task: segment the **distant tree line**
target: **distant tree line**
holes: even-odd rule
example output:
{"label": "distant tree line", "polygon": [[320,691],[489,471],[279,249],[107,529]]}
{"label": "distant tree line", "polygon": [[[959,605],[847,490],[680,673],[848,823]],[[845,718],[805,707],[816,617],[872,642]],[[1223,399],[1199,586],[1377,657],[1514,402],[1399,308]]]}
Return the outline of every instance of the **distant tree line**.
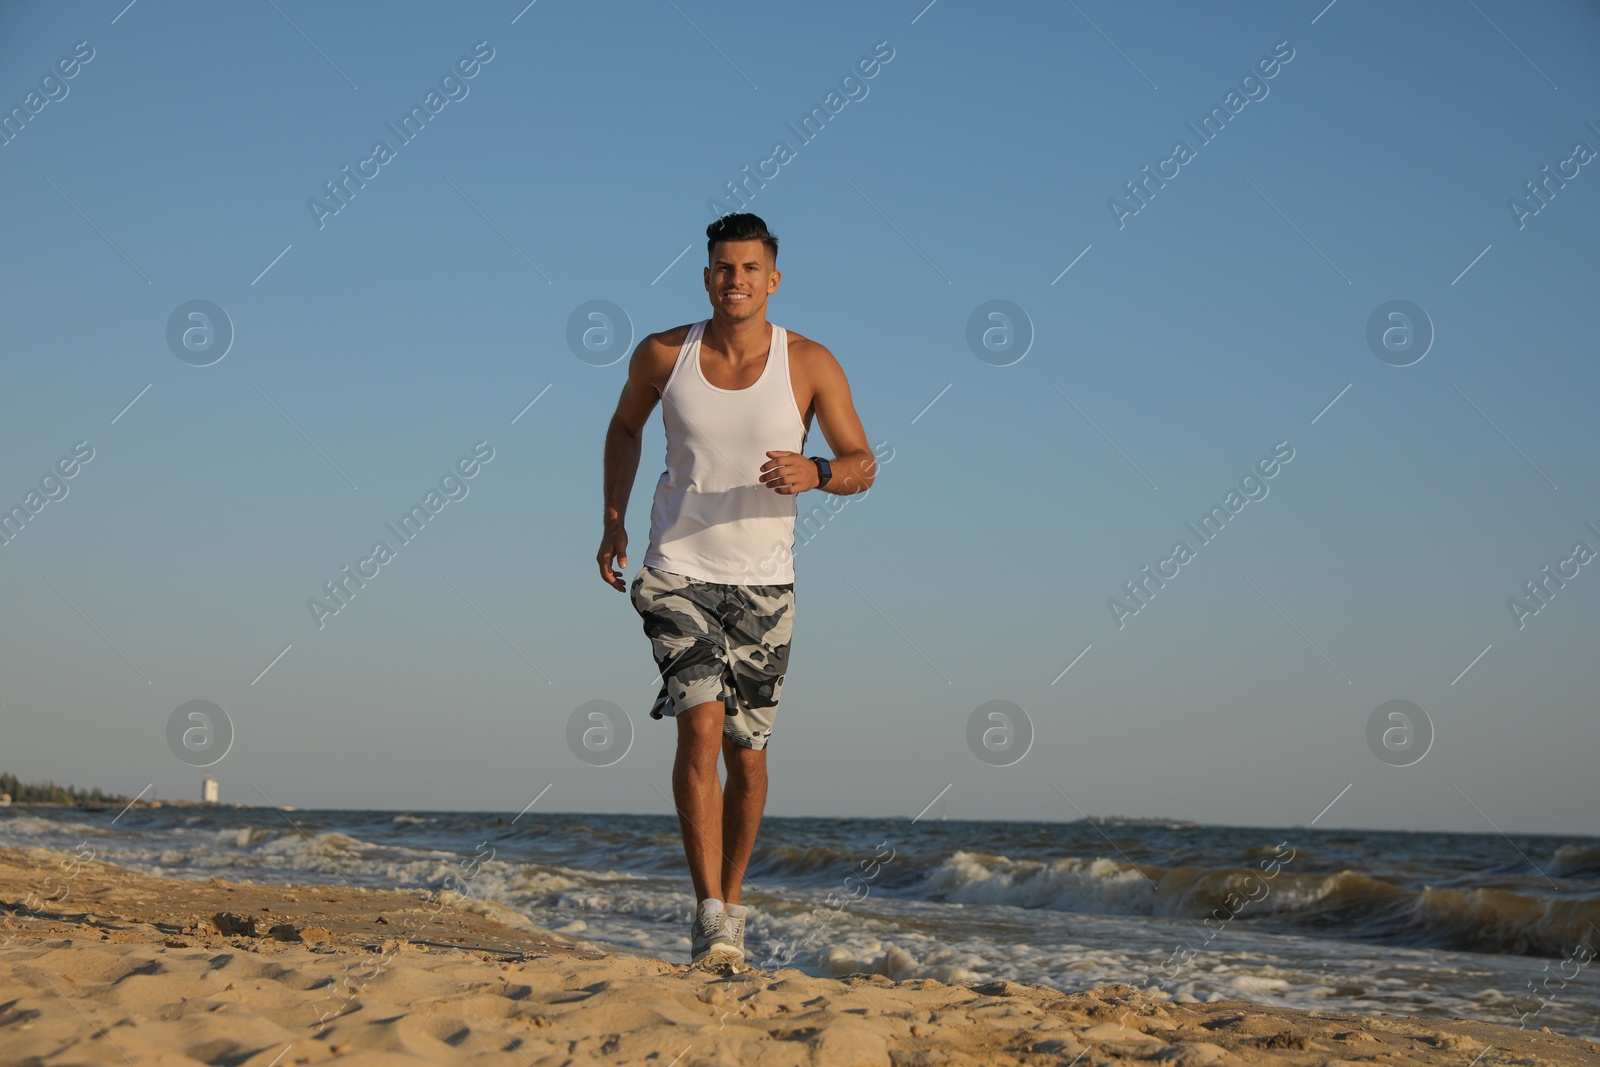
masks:
{"label": "distant tree line", "polygon": [[126,802],[126,796],[104,792],[98,788],[86,790],[73,786],[61,786],[51,781],[40,783],[23,783],[13,773],[0,773],[0,793],[8,793],[15,803],[101,804]]}

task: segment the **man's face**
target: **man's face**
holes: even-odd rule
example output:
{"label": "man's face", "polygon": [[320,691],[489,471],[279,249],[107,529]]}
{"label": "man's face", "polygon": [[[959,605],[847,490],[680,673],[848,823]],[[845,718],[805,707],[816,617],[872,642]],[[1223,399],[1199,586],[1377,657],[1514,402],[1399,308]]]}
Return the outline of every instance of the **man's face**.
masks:
{"label": "man's face", "polygon": [[777,290],[781,276],[763,242],[759,240],[719,242],[713,247],[709,265],[705,270],[705,287],[712,307],[728,319],[742,321],[764,315],[769,294]]}

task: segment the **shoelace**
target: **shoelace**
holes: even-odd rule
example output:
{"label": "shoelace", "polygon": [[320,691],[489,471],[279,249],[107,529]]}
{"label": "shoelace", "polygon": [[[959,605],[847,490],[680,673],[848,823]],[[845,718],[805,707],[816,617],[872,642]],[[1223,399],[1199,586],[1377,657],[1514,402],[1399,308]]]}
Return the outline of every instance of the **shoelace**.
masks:
{"label": "shoelace", "polygon": [[732,933],[727,929],[731,918],[724,913],[700,914],[696,919],[696,933],[703,937],[711,938],[720,933]]}

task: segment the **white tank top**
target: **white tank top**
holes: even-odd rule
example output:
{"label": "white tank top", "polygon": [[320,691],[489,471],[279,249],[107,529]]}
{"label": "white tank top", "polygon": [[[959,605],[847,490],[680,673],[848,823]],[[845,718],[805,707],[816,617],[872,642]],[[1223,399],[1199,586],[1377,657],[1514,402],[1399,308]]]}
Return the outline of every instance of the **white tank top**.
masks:
{"label": "white tank top", "polygon": [[702,581],[724,584],[788,584],[794,582],[793,549],[796,496],[777,493],[760,482],[760,470],[770,449],[802,453],[807,432],[794,398],[789,369],[787,331],[773,323],[767,363],[756,383],[739,391],[715,387],[705,377],[700,363],[701,339],[709,320],[700,321],[690,328],[662,394],[667,466],[657,483],[652,506],[650,539],[644,565]]}

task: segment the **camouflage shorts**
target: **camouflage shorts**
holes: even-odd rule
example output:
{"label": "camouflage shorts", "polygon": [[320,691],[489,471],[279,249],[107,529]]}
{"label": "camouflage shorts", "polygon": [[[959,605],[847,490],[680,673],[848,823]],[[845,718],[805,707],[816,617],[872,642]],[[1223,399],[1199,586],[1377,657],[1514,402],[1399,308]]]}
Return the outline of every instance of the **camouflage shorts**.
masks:
{"label": "camouflage shorts", "polygon": [[724,735],[745,748],[760,750],[768,744],[788,662],[794,611],[794,584],[744,585],[708,583],[645,566],[631,584],[632,604],[641,616],[663,684],[649,713],[652,718],[675,715],[700,704],[717,701],[725,705]]}

